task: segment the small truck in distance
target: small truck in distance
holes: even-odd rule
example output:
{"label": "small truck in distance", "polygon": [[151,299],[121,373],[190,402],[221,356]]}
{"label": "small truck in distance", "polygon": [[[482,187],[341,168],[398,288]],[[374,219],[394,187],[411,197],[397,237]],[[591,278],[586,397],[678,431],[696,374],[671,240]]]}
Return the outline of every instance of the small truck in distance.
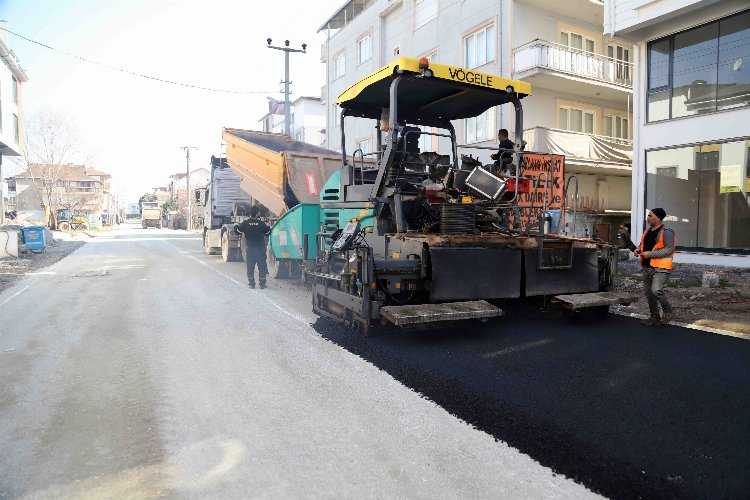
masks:
{"label": "small truck in distance", "polygon": [[161,228],[163,227],[162,216],[162,211],[157,201],[143,201],[141,207],[141,225],[143,229],[151,227]]}

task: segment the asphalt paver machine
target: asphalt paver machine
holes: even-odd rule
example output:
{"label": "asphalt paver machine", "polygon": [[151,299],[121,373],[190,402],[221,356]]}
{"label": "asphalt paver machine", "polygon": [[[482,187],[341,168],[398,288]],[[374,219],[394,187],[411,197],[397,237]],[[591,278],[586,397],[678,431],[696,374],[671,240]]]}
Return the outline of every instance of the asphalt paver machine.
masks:
{"label": "asphalt paver machine", "polygon": [[[341,168],[330,177],[320,194],[315,235],[300,226],[294,246],[305,261],[306,276],[311,281],[314,313],[369,330],[374,326],[387,323],[402,327],[501,316],[503,300],[550,297],[576,308],[596,306],[602,308],[618,300],[603,293],[610,288],[616,267],[616,249],[610,244],[566,233],[566,215],[572,207],[566,205],[564,157],[523,151],[523,99],[532,93],[528,83],[463,68],[404,57],[396,60],[348,88],[337,99],[341,109]],[[501,151],[497,162],[484,164],[472,156],[458,154],[460,148],[452,121],[476,117],[495,106],[510,106],[515,117],[515,149]],[[351,116],[372,120],[377,140],[376,152],[368,153],[356,149],[350,157],[346,149],[346,135]],[[295,225],[295,211],[289,212],[274,225],[271,235],[273,251],[283,252]],[[419,144],[442,142],[448,154],[420,150]],[[554,205],[562,221],[553,221]]]}

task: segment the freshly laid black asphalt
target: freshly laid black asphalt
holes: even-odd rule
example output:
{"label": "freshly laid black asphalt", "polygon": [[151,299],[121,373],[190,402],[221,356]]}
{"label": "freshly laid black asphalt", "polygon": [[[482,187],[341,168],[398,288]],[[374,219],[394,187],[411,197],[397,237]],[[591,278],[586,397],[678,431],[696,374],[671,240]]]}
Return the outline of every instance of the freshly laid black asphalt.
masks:
{"label": "freshly laid black asphalt", "polygon": [[750,488],[750,341],[674,327],[647,329],[634,320],[611,316],[604,321],[576,323],[522,311],[488,324],[473,323],[449,330],[425,332],[390,333],[367,338],[320,319],[314,327],[325,337],[383,369],[399,381],[437,403],[456,416],[530,455],[534,459],[606,496],[617,498],[748,498]]}

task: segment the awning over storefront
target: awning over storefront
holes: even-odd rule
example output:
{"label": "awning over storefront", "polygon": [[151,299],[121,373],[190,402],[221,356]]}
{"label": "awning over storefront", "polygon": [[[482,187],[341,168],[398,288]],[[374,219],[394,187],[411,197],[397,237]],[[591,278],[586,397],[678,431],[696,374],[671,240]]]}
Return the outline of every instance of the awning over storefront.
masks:
{"label": "awning over storefront", "polygon": [[526,143],[526,150],[546,153],[561,154],[566,156],[566,163],[579,162],[593,165],[599,162],[603,168],[612,167],[629,169],[632,161],[632,142],[628,140],[544,127],[535,127],[524,131],[524,139]]}

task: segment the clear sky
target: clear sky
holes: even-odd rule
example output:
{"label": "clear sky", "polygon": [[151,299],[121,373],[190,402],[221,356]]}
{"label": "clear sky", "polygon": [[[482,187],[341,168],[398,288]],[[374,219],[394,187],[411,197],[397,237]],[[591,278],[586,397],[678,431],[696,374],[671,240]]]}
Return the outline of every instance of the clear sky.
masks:
{"label": "clear sky", "polygon": [[[0,16],[7,28],[60,49],[131,70],[209,87],[254,91],[271,91],[277,99],[283,74],[283,53],[267,49],[265,39],[272,36],[274,43],[289,39],[295,47],[307,41],[309,53],[293,55],[291,64],[295,95],[319,96],[324,80],[317,29],[343,2],[339,0],[280,0],[270,1],[234,0],[89,0],[68,1],[0,0]],[[26,116],[39,110],[54,110],[72,117],[82,139],[81,158],[90,159],[93,166],[112,173],[115,186],[128,201],[155,186],[167,184],[169,174],[184,170],[184,155],[179,146],[194,145],[192,167],[207,166],[210,155],[220,153],[221,127],[255,128],[267,108],[265,95],[227,95],[182,88],[145,80],[81,62],[5,34],[6,43],[14,50],[29,76],[22,95]]]}

